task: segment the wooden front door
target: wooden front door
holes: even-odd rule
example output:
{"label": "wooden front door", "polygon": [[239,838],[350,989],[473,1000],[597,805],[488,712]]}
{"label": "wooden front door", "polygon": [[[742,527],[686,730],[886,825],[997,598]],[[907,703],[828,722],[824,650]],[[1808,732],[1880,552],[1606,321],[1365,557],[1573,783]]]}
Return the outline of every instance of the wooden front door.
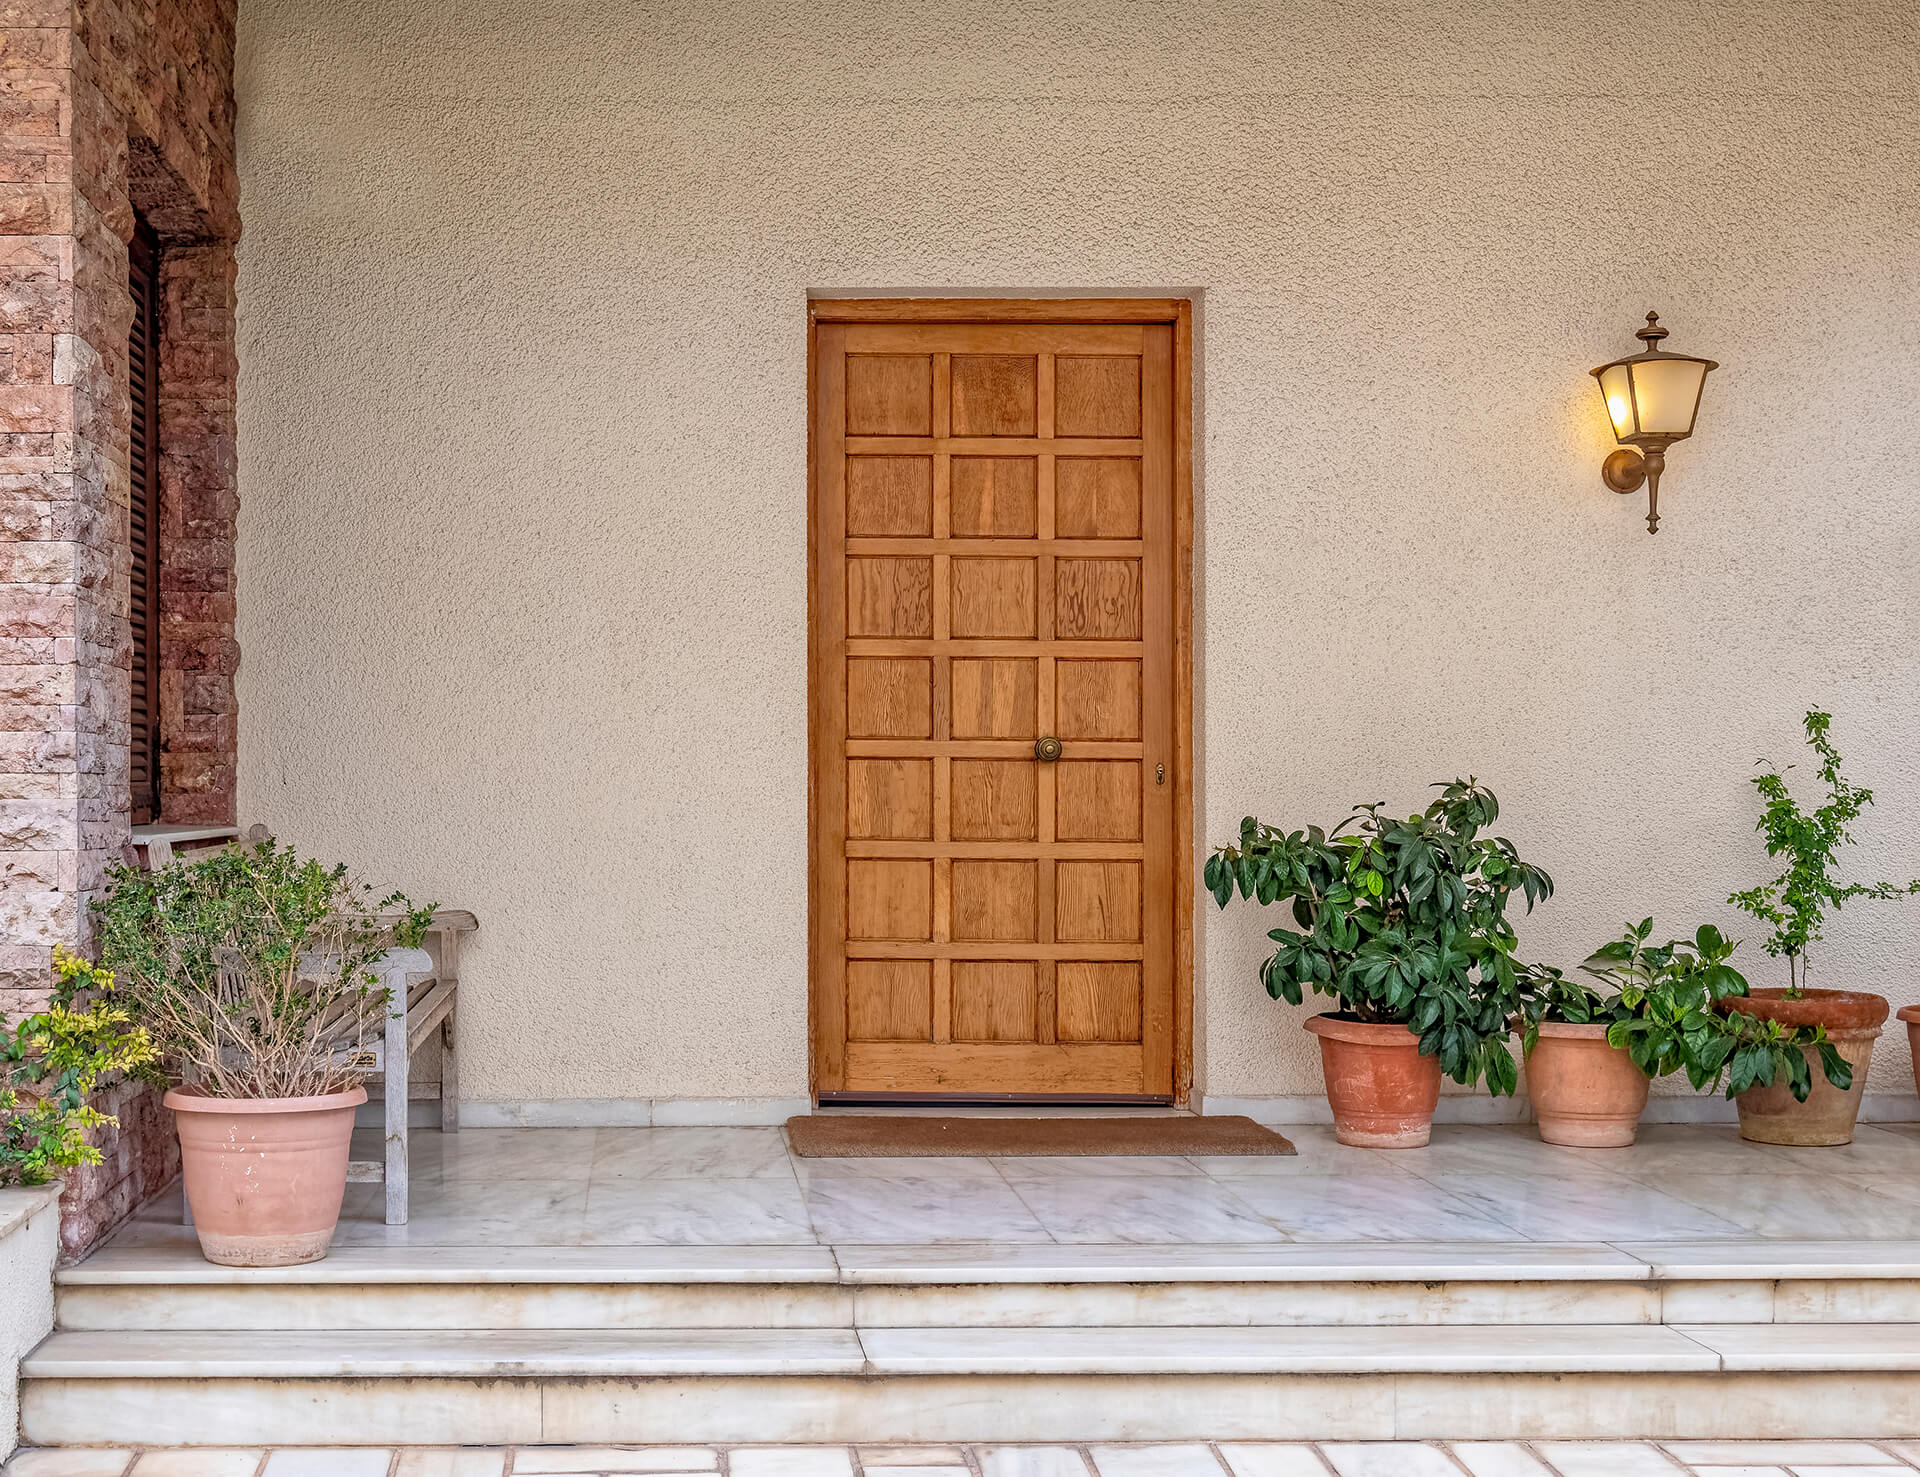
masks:
{"label": "wooden front door", "polygon": [[1171,1097],[1176,1093],[1176,798],[1186,781],[1176,762],[1176,407],[1175,322],[816,322],[813,388],[813,1026],[816,1088],[824,1095]]}

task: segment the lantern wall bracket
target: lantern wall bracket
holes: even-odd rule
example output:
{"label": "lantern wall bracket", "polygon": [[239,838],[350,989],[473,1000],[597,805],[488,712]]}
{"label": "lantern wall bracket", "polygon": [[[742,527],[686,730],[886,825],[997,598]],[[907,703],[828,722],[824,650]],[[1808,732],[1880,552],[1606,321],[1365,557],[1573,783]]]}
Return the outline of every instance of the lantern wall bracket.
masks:
{"label": "lantern wall bracket", "polygon": [[1658,501],[1659,484],[1665,461],[1664,448],[1649,446],[1644,452],[1630,448],[1619,448],[1606,457],[1601,470],[1603,481],[1610,490],[1623,495],[1631,494],[1646,484],[1649,494],[1647,521],[1649,533],[1657,533],[1659,524]]}

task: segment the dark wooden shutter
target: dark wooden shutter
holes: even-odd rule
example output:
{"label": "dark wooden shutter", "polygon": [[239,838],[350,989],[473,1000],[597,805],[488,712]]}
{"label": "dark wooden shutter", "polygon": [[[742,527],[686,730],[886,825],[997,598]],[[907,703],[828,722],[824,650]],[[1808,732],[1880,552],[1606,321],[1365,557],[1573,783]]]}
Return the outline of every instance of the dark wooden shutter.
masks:
{"label": "dark wooden shutter", "polygon": [[135,308],[129,346],[131,405],[131,576],[130,619],[132,631],[131,726],[129,777],[132,824],[144,824],[158,820],[160,764],[158,666],[159,628],[159,530],[157,404],[160,334],[158,286],[159,243],[145,223],[139,221],[130,249],[130,290]]}

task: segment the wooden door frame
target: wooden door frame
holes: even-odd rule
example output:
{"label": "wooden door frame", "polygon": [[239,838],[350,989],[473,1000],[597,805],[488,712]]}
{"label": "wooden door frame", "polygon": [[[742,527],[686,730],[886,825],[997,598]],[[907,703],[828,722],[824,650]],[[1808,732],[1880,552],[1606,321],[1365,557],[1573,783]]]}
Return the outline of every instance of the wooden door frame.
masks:
{"label": "wooden door frame", "polygon": [[1173,1099],[1182,1107],[1191,1101],[1193,1052],[1194,912],[1193,531],[1193,303],[1188,297],[1167,298],[1000,298],[810,299],[808,305],[806,402],[808,527],[808,993],[809,1091],[817,1103],[821,1043],[817,1027],[821,1017],[819,952],[825,945],[819,934],[821,865],[816,826],[823,752],[817,740],[821,703],[826,700],[827,655],[819,638],[818,483],[814,424],[817,387],[817,326],[823,323],[1130,323],[1171,325],[1173,332],[1173,495],[1174,742]]}

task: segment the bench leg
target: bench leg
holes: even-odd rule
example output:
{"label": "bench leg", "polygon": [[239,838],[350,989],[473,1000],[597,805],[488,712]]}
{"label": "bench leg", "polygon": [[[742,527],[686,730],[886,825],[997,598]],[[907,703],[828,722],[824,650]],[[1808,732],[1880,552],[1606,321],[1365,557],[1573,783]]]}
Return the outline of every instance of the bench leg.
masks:
{"label": "bench leg", "polygon": [[408,1152],[409,1069],[408,1030],[406,1011],[408,981],[404,972],[382,981],[393,990],[386,1023],[384,1089],[385,1141],[385,1180],[386,1224],[405,1225],[408,1219]]}
{"label": "bench leg", "polygon": [[442,1048],[442,1067],[440,1089],[440,1125],[442,1133],[455,1133],[460,1130],[457,1057],[454,1013],[450,1012],[442,1023],[441,1032]]}

